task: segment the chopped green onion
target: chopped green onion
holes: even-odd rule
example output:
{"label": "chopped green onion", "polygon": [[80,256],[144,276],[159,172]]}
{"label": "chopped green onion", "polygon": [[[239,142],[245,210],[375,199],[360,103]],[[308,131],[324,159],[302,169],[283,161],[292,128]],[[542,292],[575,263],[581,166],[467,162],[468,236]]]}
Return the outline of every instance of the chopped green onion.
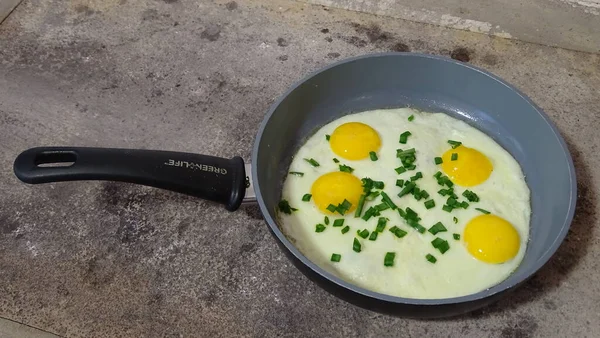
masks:
{"label": "chopped green onion", "polygon": [[405,211],[403,209],[399,208],[398,211],[398,212],[403,219],[406,219],[407,215]]}
{"label": "chopped green onion", "polygon": [[373,187],[376,189],[383,189],[384,187],[384,182],[382,181],[373,181]]}
{"label": "chopped green onion", "polygon": [[397,150],[397,155],[396,153],[397,158],[403,159],[404,158],[414,158],[415,152],[416,152],[415,148],[411,148],[406,150],[398,149]]}
{"label": "chopped green onion", "polygon": [[278,203],[278,207],[280,211],[284,213],[289,215],[293,212],[298,210],[298,209],[291,207],[288,201],[284,199]]}
{"label": "chopped green onion", "polygon": [[464,201],[463,201],[459,204],[463,209],[467,209],[469,207],[469,203],[468,203]]}
{"label": "chopped green onion", "polygon": [[339,227],[343,226],[344,222],[344,219],[336,219],[333,223],[332,227]]}
{"label": "chopped green onion", "polygon": [[378,222],[375,231],[378,232],[383,232],[386,226],[388,219],[384,217],[380,217],[378,220]]}
{"label": "chopped green onion", "polygon": [[407,232],[401,229],[396,226],[394,226],[388,230],[393,233],[396,237],[401,238],[405,236],[406,236]]}
{"label": "chopped green onion", "polygon": [[351,167],[346,165],[341,164],[340,166],[339,164],[339,170],[342,172],[352,173],[355,170]]}
{"label": "chopped green onion", "polygon": [[454,233],[453,236],[454,239],[456,240],[460,240],[460,234]]}
{"label": "chopped green onion", "polygon": [[382,200],[382,202],[386,204],[389,207],[394,210],[398,208],[397,207],[393,202],[389,196],[384,192],[381,192]]}
{"label": "chopped green onion", "polygon": [[462,194],[469,202],[479,202],[479,197],[474,192],[469,190],[465,190]]}
{"label": "chopped green onion", "polygon": [[443,163],[443,159],[440,157],[435,157],[434,160],[435,164],[438,165]]}
{"label": "chopped green onion", "polygon": [[454,184],[453,183],[448,177],[445,177],[444,181],[444,185],[445,184],[450,188],[452,188]]}
{"label": "chopped green onion", "polygon": [[379,232],[374,231],[373,233],[372,231],[368,239],[372,241],[375,241],[377,239],[378,233]]}
{"label": "chopped green onion", "polygon": [[330,221],[328,216],[326,216],[325,215],[324,220],[325,225],[329,225]]}
{"label": "chopped green onion", "polygon": [[393,252],[387,252],[384,258],[384,266],[389,267],[390,267],[394,265],[395,253]]}
{"label": "chopped green onion", "polygon": [[433,255],[429,254],[426,255],[426,260],[430,262],[435,264],[437,260]]}
{"label": "chopped green onion", "polygon": [[405,168],[401,166],[402,167],[395,168],[395,171],[399,174],[401,174],[407,171],[406,168]]}
{"label": "chopped green onion", "polygon": [[404,180],[402,179],[398,179],[396,182],[396,186],[401,187],[403,187],[404,183]]}
{"label": "chopped green onion", "polygon": [[330,141],[330,137],[331,137],[328,133],[326,136],[326,140],[329,141]]}
{"label": "chopped green onion", "polygon": [[334,213],[336,212],[337,208],[335,205],[331,204],[330,203],[326,209],[331,212]]}
{"label": "chopped green onion", "polygon": [[293,171],[289,172],[290,175],[294,175],[299,177],[303,177],[304,175],[304,173],[302,172],[298,172]]}
{"label": "chopped green onion", "polygon": [[453,217],[453,221],[455,224],[458,223],[458,219],[455,217]]}
{"label": "chopped green onion", "polygon": [[359,199],[359,201],[354,216],[358,218],[359,217],[361,216],[362,210],[363,209],[366,197],[366,194],[362,194]]}
{"label": "chopped green onion", "polygon": [[417,213],[409,207],[407,207],[405,211],[406,211],[404,219],[412,219],[417,221],[420,220]]}
{"label": "chopped green onion", "polygon": [[458,158],[458,154],[456,153],[452,153],[451,156],[451,161],[456,161]]}
{"label": "chopped green onion", "polygon": [[430,209],[434,207],[435,207],[435,202],[432,198],[431,200],[428,200],[424,202],[424,207],[425,205],[426,209]]}
{"label": "chopped green onion", "polygon": [[331,261],[336,262],[340,262],[341,259],[341,255],[339,254],[333,253],[331,257]]}
{"label": "chopped green onion", "polygon": [[309,202],[312,196],[311,194],[305,194],[304,196],[303,194],[302,201]]}
{"label": "chopped green onion", "polygon": [[305,158],[304,160],[314,167],[319,167],[320,165],[317,161],[312,158],[311,159],[307,159]]}
{"label": "chopped green onion", "polygon": [[410,193],[416,186],[417,185],[413,182],[407,182],[404,187],[400,192],[398,195],[398,197],[402,197]]}
{"label": "chopped green onion", "polygon": [[433,177],[437,179],[439,179],[442,175],[443,174],[439,171],[437,171],[434,175]]}
{"label": "chopped green onion", "polygon": [[430,196],[428,192],[424,190],[421,190],[420,195],[423,198],[429,198]]}
{"label": "chopped green onion", "polygon": [[406,170],[412,170],[416,169],[416,165],[408,165],[404,166]]}
{"label": "chopped green onion", "polygon": [[357,235],[364,239],[366,239],[369,235],[369,231],[366,229],[361,230],[363,231],[357,231]]}
{"label": "chopped green onion", "polygon": [[453,207],[448,205],[444,205],[442,208],[442,210],[447,211],[445,212],[450,212],[454,209]]}
{"label": "chopped green onion", "polygon": [[446,204],[453,207],[453,208],[458,206],[459,205],[457,200],[455,198],[451,197],[449,197],[446,202]]}
{"label": "chopped green onion", "polygon": [[411,135],[410,131],[407,131],[401,134],[399,139],[399,143],[404,144],[406,144],[409,136]]}
{"label": "chopped green onion", "polygon": [[490,212],[484,209],[478,208],[474,208],[477,210],[483,213],[484,214],[490,214]]}
{"label": "chopped green onion", "polygon": [[432,246],[437,249],[443,254],[447,251],[448,251],[450,247],[448,241],[442,239],[438,237],[437,237],[432,241],[431,242]]}
{"label": "chopped green onion", "polygon": [[421,191],[419,187],[415,187],[412,192],[413,195],[418,202],[421,198],[420,191]]}
{"label": "chopped green onion", "polygon": [[342,215],[344,215],[347,210],[350,209],[350,208],[352,204],[348,201],[345,198],[344,200],[337,208],[337,212],[341,214]]}
{"label": "chopped green onion", "polygon": [[350,228],[349,226],[345,226],[341,231],[342,235],[343,234],[347,233],[350,229]]}
{"label": "chopped green onion", "polygon": [[326,229],[325,225],[321,224],[317,224],[315,230],[315,232],[319,233],[324,231]]}
{"label": "chopped green onion", "polygon": [[408,122],[409,120],[410,122],[414,120],[414,115],[410,115],[408,118]]}
{"label": "chopped green onion", "polygon": [[435,235],[440,232],[446,232],[447,230],[441,222],[438,222],[435,224],[427,231],[431,233],[431,234]]}
{"label": "chopped green onion", "polygon": [[386,210],[390,208],[386,203],[381,203],[379,204],[375,206],[374,206],[378,211],[382,211]]}
{"label": "chopped green onion", "polygon": [[361,252],[361,245],[359,241],[355,238],[354,237],[353,246],[353,251],[357,252]]}
{"label": "chopped green onion", "polygon": [[425,232],[427,229],[421,225],[415,220],[410,219],[408,220],[407,221],[408,225],[416,230],[421,233],[425,233]]}
{"label": "chopped green onion", "polygon": [[451,189],[442,189],[438,191],[438,195],[439,194],[442,196],[446,196],[450,194],[452,194],[453,190]]}
{"label": "chopped green onion", "polygon": [[462,143],[458,141],[449,140],[447,141],[452,147],[452,149],[455,149],[461,145]]}
{"label": "chopped green onion", "polygon": [[372,151],[370,152],[369,153],[369,154],[371,161],[376,161],[378,160],[378,156],[377,156],[376,152]]}
{"label": "chopped green onion", "polygon": [[380,215],[379,214],[379,211],[375,208],[374,207],[370,207],[365,213],[362,218],[364,221],[368,221],[371,217]]}
{"label": "chopped green onion", "polygon": [[376,191],[372,191],[374,192],[370,192],[367,196],[366,199],[369,201],[371,201],[378,197],[380,194],[380,192]]}
{"label": "chopped green onion", "polygon": [[423,177],[422,173],[421,172],[417,172],[414,176],[410,177],[411,181],[415,181]]}
{"label": "chopped green onion", "polygon": [[339,163],[339,160],[337,158],[333,158],[333,162],[335,163]]}

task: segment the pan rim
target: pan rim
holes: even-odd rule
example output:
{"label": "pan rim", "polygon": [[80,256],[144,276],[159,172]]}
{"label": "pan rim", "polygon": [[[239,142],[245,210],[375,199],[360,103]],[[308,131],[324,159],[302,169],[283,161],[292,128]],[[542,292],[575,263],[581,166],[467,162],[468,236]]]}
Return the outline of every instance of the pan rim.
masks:
{"label": "pan rim", "polygon": [[458,297],[435,299],[428,299],[408,298],[389,295],[369,290],[345,281],[312,262],[293,245],[277,225],[276,220],[271,216],[262,196],[256,165],[252,166],[252,176],[259,206],[268,225],[279,241],[301,262],[315,273],[338,286],[366,297],[397,304],[427,306],[460,304],[485,299],[508,290],[513,289],[533,276],[552,258],[564,240],[571,226],[576,208],[577,192],[577,182],[575,169],[572,156],[562,135],[546,113],[531,100],[528,96],[512,85],[495,75],[481,68],[446,57],[428,54],[405,52],[386,52],[365,54],[344,59],[320,68],[308,74],[288,88],[269,108],[259,127],[252,151],[252,163],[258,163],[259,146],[265,129],[271,117],[283,101],[295,90],[301,85],[317,75],[337,66],[363,59],[394,56],[401,57],[421,57],[454,64],[480,73],[510,89],[534,109],[553,133],[566,157],[569,175],[570,192],[568,209],[559,233],[554,241],[533,265],[521,278],[511,280],[511,276],[499,283],[487,289],[471,294]]}

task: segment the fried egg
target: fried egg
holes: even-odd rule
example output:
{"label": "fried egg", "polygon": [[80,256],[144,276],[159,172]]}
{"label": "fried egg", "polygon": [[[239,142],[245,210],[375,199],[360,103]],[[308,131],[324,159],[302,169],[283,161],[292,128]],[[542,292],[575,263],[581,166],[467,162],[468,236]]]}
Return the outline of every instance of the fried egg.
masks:
{"label": "fried egg", "polygon": [[518,267],[525,253],[529,236],[530,192],[519,164],[509,153],[487,135],[464,122],[442,113],[430,113],[404,108],[368,111],[347,115],[322,126],[296,152],[283,185],[282,198],[285,203],[279,214],[279,224],[286,237],[309,259],[322,268],[348,282],[372,291],[395,296],[419,299],[439,299],[469,295],[496,285],[505,279]]}

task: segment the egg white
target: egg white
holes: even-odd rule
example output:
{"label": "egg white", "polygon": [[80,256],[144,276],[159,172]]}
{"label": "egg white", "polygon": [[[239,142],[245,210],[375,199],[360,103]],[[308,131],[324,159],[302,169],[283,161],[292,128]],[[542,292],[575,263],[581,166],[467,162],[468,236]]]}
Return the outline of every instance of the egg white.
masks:
{"label": "egg white", "polygon": [[[408,108],[370,111],[347,115],[324,126],[306,141],[293,158],[289,170],[305,173],[302,177],[289,175],[284,182],[282,197],[298,210],[290,215],[280,214],[280,225],[284,233],[305,256],[319,266],[348,282],[373,291],[394,296],[424,299],[437,299],[462,296],[478,292],[495,285],[508,277],[520,263],[525,253],[529,234],[530,204],[530,193],[519,164],[507,151],[485,134],[463,122],[442,113],[421,112]],[[302,196],[310,191],[311,185],[319,176],[339,169],[333,158],[355,169],[353,174],[359,178],[368,177],[385,183],[384,190],[400,208],[411,207],[422,219],[419,223],[428,228],[440,220],[449,231],[432,235],[428,232],[421,234],[409,227],[396,211],[388,209],[380,215],[389,219],[386,229],[373,242],[356,236],[357,230],[366,229],[374,231],[379,217],[373,217],[367,222],[354,217],[354,211],[345,216],[329,216],[331,221],[324,232],[315,233],[315,225],[323,222],[325,216],[312,201],[302,202]],[[446,141],[451,139],[462,142],[465,146],[475,148],[487,156],[493,164],[493,172],[483,184],[468,188],[480,196],[480,203],[470,203],[469,209],[455,209],[451,214],[440,209],[447,199],[436,192],[442,188],[432,176],[442,168],[434,163],[434,157],[440,156],[451,147]],[[481,214],[476,207],[488,210],[512,223],[520,235],[520,247],[516,258],[503,264],[490,264],[477,260],[469,254],[462,241],[462,233],[469,220]],[[378,131],[382,142],[377,161],[366,160],[354,161],[345,160],[333,153],[326,139],[338,126],[348,122],[363,122]],[[426,190],[437,205],[428,211],[424,206],[425,198],[417,202],[411,194],[400,198],[396,195],[402,189],[394,185],[397,179],[407,179],[420,170],[424,177],[416,182],[419,188]],[[396,155],[396,148],[416,148],[416,169],[399,175],[393,170],[401,165]],[[443,255],[429,243],[437,237],[447,240],[451,248]],[[332,226],[333,220],[343,218],[351,231],[341,235],[341,228]],[[386,252],[396,252],[394,267],[385,267],[383,263]],[[395,225],[409,233],[404,238],[396,238],[388,229]],[[412,134],[406,144],[399,144],[399,135],[408,129]],[[353,238],[358,238],[362,245],[362,252],[357,253],[352,250]],[[330,261],[332,253],[342,254],[341,261],[337,263]],[[428,253],[438,258],[434,265],[424,259]],[[303,158],[314,158],[321,166],[313,167]],[[466,189],[455,185],[455,193],[463,200],[461,193]],[[461,234],[461,241],[453,240],[453,233]],[[365,206],[380,204],[380,197]],[[410,115],[416,116],[412,122],[407,121]],[[453,223],[453,217],[459,220]]]}

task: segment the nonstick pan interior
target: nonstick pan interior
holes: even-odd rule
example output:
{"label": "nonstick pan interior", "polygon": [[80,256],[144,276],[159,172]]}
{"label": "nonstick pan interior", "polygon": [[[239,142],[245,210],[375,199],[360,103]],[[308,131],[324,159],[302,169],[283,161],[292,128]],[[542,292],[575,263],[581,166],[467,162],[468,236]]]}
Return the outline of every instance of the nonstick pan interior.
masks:
{"label": "nonstick pan interior", "polygon": [[[496,294],[520,284],[546,263],[565,237],[574,214],[576,194],[576,180],[572,161],[564,141],[546,115],[519,91],[492,75],[476,68],[447,58],[408,53],[388,53],[360,57],[342,61],[313,74],[294,86],[273,105],[259,131],[253,151],[253,176],[260,206],[273,233],[279,240],[283,249],[308,276],[335,292],[346,292],[344,298],[363,306],[394,313],[394,304],[401,306],[405,304],[422,306],[464,304],[460,307],[445,307],[444,311],[429,316],[444,316],[472,310],[483,305]],[[312,263],[298,251],[277,226],[276,206],[280,198],[283,179],[294,153],[308,136],[322,125],[349,113],[375,109],[406,107],[406,105],[429,112],[443,112],[462,120],[486,133],[513,155],[523,169],[531,194],[532,217],[528,247],[521,265],[507,280],[487,290],[468,296],[437,300],[406,299],[379,294],[350,284],[330,274]],[[381,301],[386,305],[381,309],[371,300]]]}

